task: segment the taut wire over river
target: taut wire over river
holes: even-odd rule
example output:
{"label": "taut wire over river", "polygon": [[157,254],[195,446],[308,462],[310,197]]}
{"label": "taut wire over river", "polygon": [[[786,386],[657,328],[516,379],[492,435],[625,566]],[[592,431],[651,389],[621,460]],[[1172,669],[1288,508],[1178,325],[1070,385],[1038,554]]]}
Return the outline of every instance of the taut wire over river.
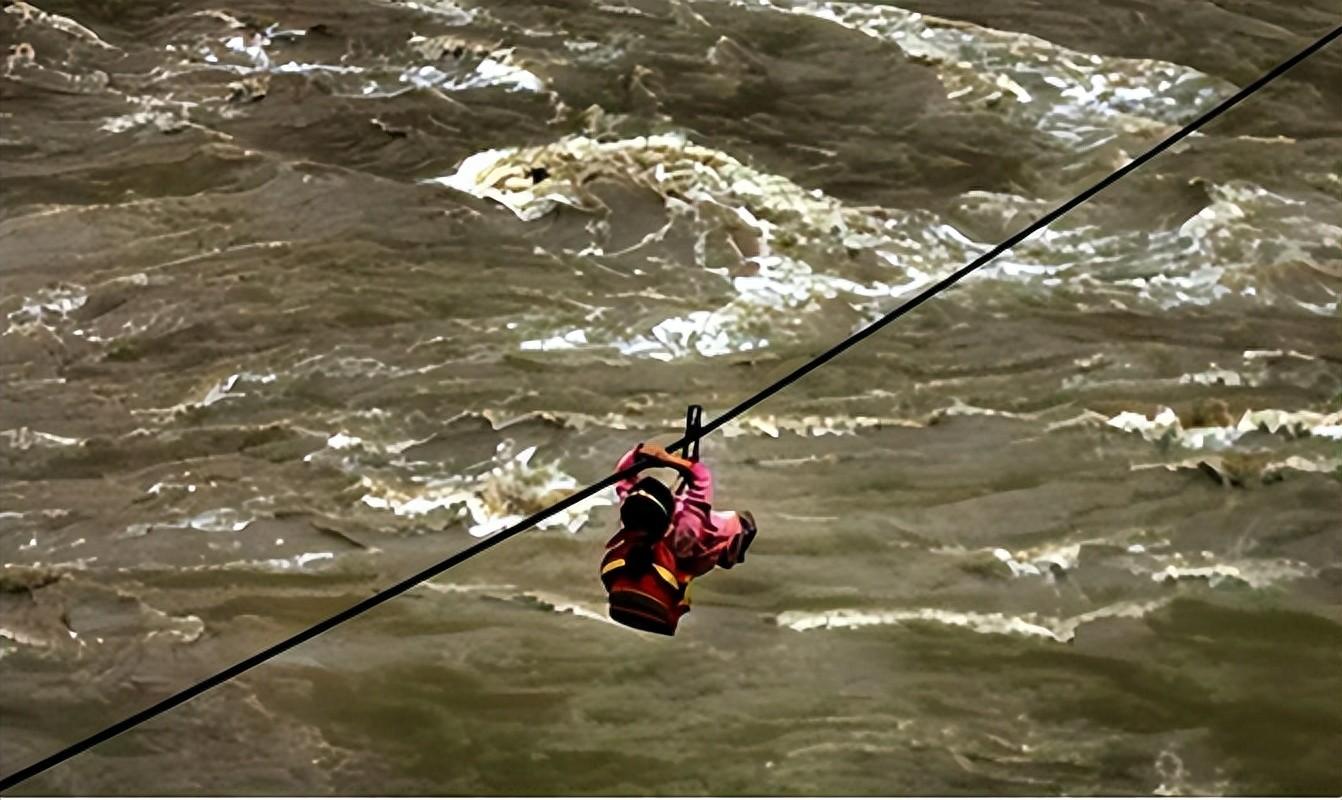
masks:
{"label": "taut wire over river", "polygon": [[[343,0],[321,3],[6,2],[0,15],[0,703],[0,774],[8,774],[387,586],[603,476],[632,443],[676,438],[687,402],[723,410],[964,264],[1187,123],[1342,21],[1338,0],[1063,4],[904,0],[897,5],[799,0],[576,0],[570,3]],[[745,567],[704,578],[674,640],[611,624],[595,565],[618,518],[609,493],[16,788],[38,794],[1339,794],[1342,785],[1342,109],[1342,48],[1334,45],[934,301],[704,441],[724,503],[753,510],[762,530]]]}

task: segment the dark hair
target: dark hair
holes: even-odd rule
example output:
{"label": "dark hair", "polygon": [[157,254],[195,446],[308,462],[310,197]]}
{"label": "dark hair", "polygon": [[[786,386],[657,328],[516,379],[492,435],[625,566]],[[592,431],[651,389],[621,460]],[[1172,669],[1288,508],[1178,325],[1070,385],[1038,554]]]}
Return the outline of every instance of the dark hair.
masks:
{"label": "dark hair", "polygon": [[674,495],[669,488],[654,478],[646,477],[639,481],[626,497],[620,509],[622,523],[627,528],[657,535],[663,533],[670,524],[675,505]]}

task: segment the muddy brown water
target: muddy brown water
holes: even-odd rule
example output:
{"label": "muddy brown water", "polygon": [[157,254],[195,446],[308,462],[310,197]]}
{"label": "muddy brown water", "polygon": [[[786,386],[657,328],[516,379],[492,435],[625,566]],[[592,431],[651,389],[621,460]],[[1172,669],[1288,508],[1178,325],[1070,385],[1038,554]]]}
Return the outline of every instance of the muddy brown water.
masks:
{"label": "muddy brown water", "polygon": [[[101,2],[6,3],[0,27],[0,539],[0,770],[7,774],[359,600],[605,474],[631,443],[674,438],[688,402],[719,413],[1069,197],[1338,24],[1337,0],[1049,3],[583,0],[568,2]],[[763,529],[745,566],[705,577],[675,640],[634,633],[606,621],[596,565],[616,517],[607,496],[525,534],[185,705],[17,787],[32,794],[1334,794],[1342,783],[1342,47],[1336,44],[1036,238],[704,442],[722,506],[752,509]]]}

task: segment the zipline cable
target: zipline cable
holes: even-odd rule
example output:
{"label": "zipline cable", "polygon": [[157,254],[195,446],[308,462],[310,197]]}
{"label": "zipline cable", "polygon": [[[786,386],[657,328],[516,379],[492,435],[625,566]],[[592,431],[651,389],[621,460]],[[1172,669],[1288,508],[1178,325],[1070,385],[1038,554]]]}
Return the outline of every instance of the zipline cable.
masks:
{"label": "zipline cable", "polygon": [[[8,789],[183,703],[387,601],[596,494],[644,468],[641,463],[611,475],[409,577],[292,636],[129,717],[1,779],[0,790]],[[911,299],[748,398],[698,429],[696,438],[704,437],[884,328],[1045,227],[1207,124],[1341,36],[1342,30],[1339,26],[1125,165],[1029,225],[963,267],[930,286]],[[688,435],[665,448],[670,451],[684,446]]]}

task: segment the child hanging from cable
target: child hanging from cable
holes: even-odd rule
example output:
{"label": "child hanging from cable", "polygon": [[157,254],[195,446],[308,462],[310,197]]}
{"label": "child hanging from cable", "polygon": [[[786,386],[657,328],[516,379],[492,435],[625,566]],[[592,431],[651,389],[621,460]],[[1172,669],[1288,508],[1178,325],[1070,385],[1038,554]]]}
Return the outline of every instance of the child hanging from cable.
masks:
{"label": "child hanging from cable", "polygon": [[[751,512],[713,512],[713,478],[708,466],[697,460],[697,440],[685,449],[690,458],[674,455],[659,446],[640,444],[619,459],[618,472],[641,463],[643,469],[668,467],[679,472],[682,482],[675,492],[656,479],[633,474],[615,485],[619,497],[622,528],[608,543],[600,574],[609,594],[611,619],[631,627],[672,636],[680,617],[689,611],[688,592],[690,581],[718,566],[729,569],[745,560],[746,552],[758,531]],[[698,426],[698,407],[692,407],[687,433]]]}

